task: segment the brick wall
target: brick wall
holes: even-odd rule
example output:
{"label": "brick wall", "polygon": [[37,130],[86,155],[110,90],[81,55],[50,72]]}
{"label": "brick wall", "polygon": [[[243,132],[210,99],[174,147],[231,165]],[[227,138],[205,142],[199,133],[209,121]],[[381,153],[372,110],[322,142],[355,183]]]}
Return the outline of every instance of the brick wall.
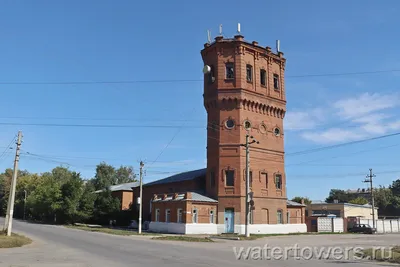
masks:
{"label": "brick wall", "polygon": [[[143,186],[143,204],[142,202],[143,221],[150,221],[151,219],[150,214],[151,216],[150,202],[155,194],[162,194],[179,192],[192,191],[196,191],[200,189],[205,188],[204,183],[205,185],[205,177],[200,177],[193,180],[189,180],[175,183],[163,184],[147,186]],[[132,191],[135,196],[139,196],[139,186]],[[135,206],[137,209],[136,200],[135,202]],[[137,212],[137,210],[134,211]]]}
{"label": "brick wall", "polygon": [[134,201],[134,196],[133,192],[129,191],[114,191],[113,193],[112,191],[112,196],[116,197],[120,200],[121,206],[121,210],[127,210],[131,207],[130,206]]}
{"label": "brick wall", "polygon": [[305,207],[301,207],[293,206],[292,207],[288,207],[287,209],[290,215],[289,216],[289,223],[294,224],[306,223],[305,222]]}
{"label": "brick wall", "polygon": [[193,223],[193,212],[196,208],[197,212],[197,223],[210,223],[210,211],[214,211],[214,216],[213,223],[216,223],[216,208],[217,210],[216,204],[206,203],[199,203],[188,201],[183,201],[177,202],[170,201],[166,202],[154,202],[152,206],[152,221],[156,221],[156,210],[158,209],[160,213],[159,222],[165,222],[166,214],[166,210],[169,209],[170,211],[170,222],[178,223],[178,209],[182,209],[182,215],[183,223]]}
{"label": "brick wall", "polygon": [[[254,213],[254,224],[268,223],[273,224],[277,222],[277,213],[281,210],[283,223],[287,222],[286,191],[286,179],[284,165],[284,141],[283,120],[286,108],[286,102],[284,80],[285,60],[282,53],[274,54],[271,49],[259,46],[257,42],[251,44],[244,42],[242,36],[237,36],[235,41],[227,41],[218,37],[212,46],[206,45],[201,53],[204,64],[213,66],[215,81],[210,83],[205,75],[204,88],[204,105],[208,115],[207,146],[207,191],[218,197],[218,221],[223,224],[224,218],[224,212],[226,208],[233,208],[235,212],[235,224],[245,224],[245,201],[246,189],[245,170],[246,166],[245,149],[239,145],[245,143],[245,137],[248,133],[261,143],[252,145],[250,152],[250,169],[253,177],[252,188],[254,195],[255,208]],[[226,80],[225,67],[228,62],[234,64],[235,79]],[[235,171],[234,186],[226,186],[225,170],[231,170]],[[261,68],[267,72],[266,85],[260,85],[260,72]],[[246,65],[251,65],[253,79],[249,82],[246,78]],[[281,188],[277,189],[275,183],[275,175],[282,175]],[[275,91],[273,78],[274,74],[279,75],[279,89]],[[230,118],[236,123],[232,129],[226,129],[225,122]],[[216,186],[211,185],[211,173],[215,174]],[[249,130],[244,128],[245,120],[252,124]],[[274,133],[275,128],[280,129],[280,133],[277,137]]]}

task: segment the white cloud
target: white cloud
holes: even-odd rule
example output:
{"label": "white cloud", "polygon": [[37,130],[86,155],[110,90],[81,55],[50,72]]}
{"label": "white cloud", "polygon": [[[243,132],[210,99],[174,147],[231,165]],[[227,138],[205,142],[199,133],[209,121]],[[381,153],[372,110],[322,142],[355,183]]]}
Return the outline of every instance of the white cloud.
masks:
{"label": "white cloud", "polygon": [[357,118],[369,114],[373,112],[380,111],[386,109],[395,107],[397,104],[399,99],[397,95],[385,95],[364,93],[358,97],[343,99],[338,101],[333,104],[333,107],[338,110],[338,115],[343,117],[344,119],[348,119]]}
{"label": "white cloud", "polygon": [[[313,132],[307,131],[300,134],[302,138],[318,143],[338,143],[363,139],[377,135],[383,135],[391,131],[400,129],[400,120],[390,121],[394,115],[390,109],[397,107],[400,104],[398,95],[388,94],[387,95],[363,93],[359,96],[338,100],[331,105],[324,108],[326,112],[318,121],[327,121],[330,117],[352,125],[345,127],[337,128],[337,127],[319,131],[315,129]],[[297,115],[292,118],[295,122],[300,122],[300,119],[306,120],[310,117]],[[315,124],[309,124],[308,130],[312,128],[317,128]],[[330,113],[332,116],[325,116]],[[308,114],[306,111],[302,113]]]}
{"label": "white cloud", "polygon": [[318,143],[335,143],[339,142],[352,141],[361,139],[365,137],[365,135],[356,132],[351,130],[347,130],[338,128],[332,128],[325,131],[319,132],[306,132],[301,134],[301,136],[305,139]]}
{"label": "white cloud", "polygon": [[304,112],[306,111],[301,111],[289,112],[285,115],[284,126],[286,130],[301,130],[312,129],[314,128],[324,119],[323,110],[319,108],[316,108],[311,110]]}

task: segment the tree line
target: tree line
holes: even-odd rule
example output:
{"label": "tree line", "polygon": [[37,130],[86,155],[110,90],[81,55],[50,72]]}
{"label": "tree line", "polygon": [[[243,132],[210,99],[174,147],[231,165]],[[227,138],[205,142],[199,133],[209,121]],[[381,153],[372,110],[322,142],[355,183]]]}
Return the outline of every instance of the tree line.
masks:
{"label": "tree line", "polygon": [[[379,216],[400,216],[400,179],[396,179],[398,180],[393,181],[391,185],[387,187],[383,186],[379,186],[373,190],[374,201],[375,207],[379,208],[378,212]],[[367,190],[361,190],[356,192],[352,191],[351,192],[339,189],[331,189],[329,195],[325,200],[328,203],[333,203],[336,201],[339,203],[349,203],[362,205],[367,204],[371,204],[371,193]],[[304,199],[306,204],[310,204],[312,202],[306,197],[296,197],[291,200],[301,203],[301,199]]]}
{"label": "tree line", "polygon": [[[62,224],[80,222],[102,224],[108,224],[110,219],[115,220],[122,224],[128,224],[135,216],[132,211],[120,211],[120,199],[113,197],[109,188],[112,185],[131,182],[136,182],[136,176],[131,166],[121,166],[117,168],[102,162],[96,166],[96,172],[94,177],[86,180],[82,178],[80,173],[68,169],[64,167],[56,167],[49,172],[41,173],[30,173],[25,170],[18,171],[15,200],[14,213],[14,218],[25,219],[41,222]],[[10,191],[13,169],[6,169],[0,176],[0,214],[4,216],[6,212],[8,199]]]}

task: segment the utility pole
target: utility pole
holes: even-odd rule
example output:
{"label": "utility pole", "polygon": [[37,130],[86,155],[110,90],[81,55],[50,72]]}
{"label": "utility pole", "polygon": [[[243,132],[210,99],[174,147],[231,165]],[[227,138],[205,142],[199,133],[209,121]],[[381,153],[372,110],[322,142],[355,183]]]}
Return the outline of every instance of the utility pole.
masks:
{"label": "utility pole", "polygon": [[373,178],[377,176],[372,173],[372,169],[369,169],[369,175],[366,176],[366,178],[369,178],[364,181],[366,183],[370,183],[370,192],[371,198],[372,210],[373,228],[375,228],[375,207],[374,202],[373,185]]}
{"label": "utility pole", "polygon": [[17,180],[18,168],[20,149],[21,144],[22,140],[22,133],[20,130],[18,133],[17,145],[14,163],[14,167],[11,185],[10,192],[10,198],[9,209],[7,212],[6,219],[7,227],[6,225],[7,232],[7,236],[11,236],[12,226],[13,215],[14,209],[15,193]]}
{"label": "utility pole", "polygon": [[138,232],[140,235],[142,232],[142,204],[143,200],[142,195],[143,177],[143,170],[144,164],[141,160],[140,165],[140,198],[139,209]]}
{"label": "utility pole", "polygon": [[[252,208],[250,204],[250,168],[249,163],[250,165],[249,152],[249,145],[255,143],[259,144],[259,141],[254,140],[254,139],[253,136],[249,136],[249,134],[246,134],[246,142],[245,144],[241,144],[241,146],[244,146],[246,150],[246,207],[245,228],[245,236],[248,237],[250,236],[249,228],[250,218],[250,209]],[[253,139],[250,143],[249,138]]]}

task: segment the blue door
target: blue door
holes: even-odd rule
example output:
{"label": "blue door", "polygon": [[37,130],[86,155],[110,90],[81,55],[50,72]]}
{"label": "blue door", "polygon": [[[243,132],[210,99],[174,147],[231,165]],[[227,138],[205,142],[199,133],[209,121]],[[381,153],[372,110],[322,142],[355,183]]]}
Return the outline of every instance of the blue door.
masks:
{"label": "blue door", "polygon": [[228,208],[226,209],[225,210],[224,218],[225,222],[225,233],[234,233],[234,209],[230,208]]}

